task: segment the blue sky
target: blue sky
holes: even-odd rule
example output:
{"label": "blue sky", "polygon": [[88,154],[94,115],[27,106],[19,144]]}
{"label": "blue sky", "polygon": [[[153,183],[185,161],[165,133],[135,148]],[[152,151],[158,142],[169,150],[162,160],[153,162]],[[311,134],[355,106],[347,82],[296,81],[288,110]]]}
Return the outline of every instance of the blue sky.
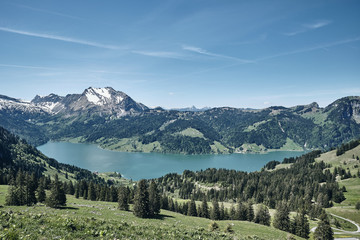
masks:
{"label": "blue sky", "polygon": [[36,0],[32,1],[2,0],[0,4],[0,94],[30,100],[36,95],[80,93],[89,86],[100,87],[110,86],[128,94],[137,101],[151,107],[160,106],[168,108],[192,106],[202,107],[207,106],[214,107],[221,106],[263,108],[275,105],[291,106],[310,103],[315,101],[324,106],[341,97],[360,94],[360,1],[353,0],[256,1],[227,0],[149,1],[67,1]]}

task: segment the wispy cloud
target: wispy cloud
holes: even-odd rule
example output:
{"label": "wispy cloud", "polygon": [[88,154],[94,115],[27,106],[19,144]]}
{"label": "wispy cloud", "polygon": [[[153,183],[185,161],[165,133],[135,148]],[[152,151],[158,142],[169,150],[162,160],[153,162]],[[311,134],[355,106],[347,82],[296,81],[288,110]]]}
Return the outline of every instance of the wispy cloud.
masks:
{"label": "wispy cloud", "polygon": [[184,50],[190,51],[199,54],[213,57],[220,58],[233,60],[235,61],[245,63],[251,63],[252,61],[244,59],[242,59],[235,57],[219,54],[213,53],[201,48],[192,46],[183,45],[182,48]]}
{"label": "wispy cloud", "polygon": [[137,51],[135,50],[131,52],[137,54],[142,55],[154,57],[167,58],[180,59],[184,58],[184,56],[180,54],[175,52],[161,51]]}
{"label": "wispy cloud", "polygon": [[82,18],[66,14],[57,12],[44,9],[36,8],[24,5],[18,4],[16,6],[27,9],[34,11],[41,12],[48,14],[64,17],[74,19],[83,20]]}
{"label": "wispy cloud", "polygon": [[9,67],[16,68],[31,69],[39,69],[52,70],[56,70],[55,68],[43,67],[39,66],[35,66],[21,65],[5,64],[0,63],[0,67]]}
{"label": "wispy cloud", "polygon": [[354,42],[360,41],[360,35],[359,37],[347,39],[330,43],[328,43],[311,47],[285,52],[280,53],[269,56],[267,56],[260,58],[256,59],[255,62],[271,59],[284,56],[297,54],[300,53],[308,52],[321,49],[327,49],[327,48],[345,44],[349,43]]}
{"label": "wispy cloud", "polygon": [[332,21],[328,20],[322,20],[309,24],[304,24],[303,26],[309,29],[317,29],[328,25],[332,23]]}
{"label": "wispy cloud", "polygon": [[284,34],[284,35],[289,36],[294,36],[302,33],[309,32],[307,31],[318,29],[326,26],[332,23],[332,21],[328,20],[318,20],[318,21],[307,24],[303,24],[298,30],[285,33]]}
{"label": "wispy cloud", "polygon": [[38,33],[20,30],[9,28],[4,27],[0,27],[0,31],[8,32],[22,35],[36,37],[48,39],[56,40],[73,43],[84,45],[101,48],[116,50],[123,49],[122,47],[111,45],[103,44],[95,42],[84,40],[73,38],[55,35],[43,33]]}

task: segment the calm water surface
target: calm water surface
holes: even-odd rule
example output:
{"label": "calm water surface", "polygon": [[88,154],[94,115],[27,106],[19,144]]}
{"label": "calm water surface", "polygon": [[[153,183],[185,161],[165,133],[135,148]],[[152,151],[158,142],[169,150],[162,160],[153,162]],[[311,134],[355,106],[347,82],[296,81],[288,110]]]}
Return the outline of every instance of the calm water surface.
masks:
{"label": "calm water surface", "polygon": [[160,177],[168,173],[181,173],[186,169],[195,171],[210,168],[223,168],[240,170],[249,172],[259,170],[268,162],[274,160],[282,161],[286,157],[292,157],[301,155],[306,152],[296,152],[286,151],[272,152],[265,154],[240,154],[218,155],[191,155],[171,154],[149,153],[132,153],[112,151],[102,149],[95,145],[89,144],[83,144],[63,142],[50,142],[37,148],[46,155],[55,159],[62,163],[70,164],[93,171],[104,172],[120,172],[126,178],[136,180],[143,178],[147,179],[152,178]]}

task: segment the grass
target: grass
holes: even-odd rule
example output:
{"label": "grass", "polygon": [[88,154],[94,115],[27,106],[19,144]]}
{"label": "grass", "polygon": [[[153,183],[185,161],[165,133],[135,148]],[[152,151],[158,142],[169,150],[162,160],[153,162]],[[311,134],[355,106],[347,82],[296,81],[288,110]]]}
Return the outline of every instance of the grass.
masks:
{"label": "grass", "polygon": [[187,128],[181,131],[182,132],[174,133],[177,134],[182,135],[182,136],[197,137],[205,139],[204,135],[202,134],[204,133],[202,133],[196,129],[189,127],[191,128]]}
{"label": "grass", "polygon": [[[336,156],[336,150],[331,151],[323,154],[318,158],[317,157],[316,161],[323,161],[332,165],[331,171],[332,170],[336,167],[342,167],[343,169],[350,170],[351,174],[353,175],[357,174],[357,172],[360,166],[360,161],[356,160],[356,156],[360,156],[360,145],[350,150],[339,156]],[[354,155],[355,159],[353,157]]]}
{"label": "grass", "polygon": [[283,151],[303,151],[303,149],[299,144],[295,143],[292,139],[288,138],[286,139],[286,143],[278,150]]}
{"label": "grass", "polygon": [[[52,239],[56,238],[63,239],[150,239],[286,239],[289,234],[273,228],[249,222],[239,221],[217,221],[220,230],[214,231],[210,231],[209,226],[212,221],[208,219],[194,217],[190,217],[168,211],[162,210],[159,218],[155,219],[143,219],[135,217],[130,211],[121,211],[117,209],[117,204],[105,202],[77,199],[72,196],[67,195],[67,207],[60,209],[52,209],[40,204],[31,207],[21,206],[17,207],[13,206],[6,206],[0,209],[0,238],[8,238],[15,236],[30,239]],[[4,196],[7,190],[8,186],[0,186],[0,205],[4,204]],[[225,233],[224,230],[230,224],[235,233]],[[295,239],[301,239],[296,236]]]}

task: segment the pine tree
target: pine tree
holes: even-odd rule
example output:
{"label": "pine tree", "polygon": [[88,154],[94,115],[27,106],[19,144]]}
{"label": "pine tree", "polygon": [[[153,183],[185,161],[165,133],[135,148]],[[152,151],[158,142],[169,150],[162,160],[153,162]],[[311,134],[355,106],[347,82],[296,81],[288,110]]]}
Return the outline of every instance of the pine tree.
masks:
{"label": "pine tree", "polygon": [[39,180],[38,187],[36,191],[37,193],[37,201],[42,203],[45,202],[46,198],[46,194],[44,186],[44,182],[43,180]]}
{"label": "pine tree", "polygon": [[219,205],[218,201],[214,198],[213,202],[212,200],[212,205],[213,205],[211,209],[210,216],[211,219],[214,220],[220,220],[220,212]]}
{"label": "pine tree", "polygon": [[251,221],[250,222],[254,220],[254,210],[251,202],[248,202],[246,208],[246,213],[247,221]]}
{"label": "pine tree", "polygon": [[254,222],[257,223],[268,226],[270,226],[270,222],[271,218],[269,211],[267,207],[263,205],[261,205],[259,209],[257,211],[255,217]]}
{"label": "pine tree", "polygon": [[308,239],[310,231],[309,224],[308,220],[305,214],[306,214],[304,209],[302,209],[297,215],[294,220],[295,225],[294,234],[303,238],[304,238]]}
{"label": "pine tree", "polygon": [[290,230],[290,225],[289,210],[287,205],[285,202],[281,202],[283,203],[278,204],[274,218],[273,226],[278,229],[289,232]]}
{"label": "pine tree", "polygon": [[235,220],[236,218],[236,212],[233,204],[231,204],[229,215],[229,219],[231,220]]}
{"label": "pine tree", "polygon": [[192,197],[191,201],[188,202],[188,208],[187,215],[190,216],[197,216],[197,211],[196,204],[193,198]]}
{"label": "pine tree", "polygon": [[329,220],[325,212],[323,212],[320,216],[320,223],[319,221],[318,226],[316,229],[314,233],[314,239],[317,240],[332,240],[334,239],[333,234],[333,232],[330,225]]}
{"label": "pine tree", "polygon": [[92,201],[96,201],[97,197],[96,199],[96,191],[95,186],[93,182],[90,182],[88,189],[88,195],[87,199]]}
{"label": "pine tree", "polygon": [[207,202],[207,199],[205,195],[203,198],[203,199],[200,210],[200,217],[206,218],[210,218],[209,209]]}
{"label": "pine tree", "polygon": [[33,181],[37,181],[36,178],[31,176],[32,175],[26,174],[25,177],[25,204],[28,206],[30,206],[37,203],[36,194],[35,196],[36,186],[37,184]]}
{"label": "pine tree", "polygon": [[160,195],[159,194],[157,184],[154,182],[156,181],[151,181],[149,188],[149,200],[150,214],[153,215],[157,215],[160,213],[161,203]]}
{"label": "pine tree", "polygon": [[236,211],[236,215],[235,219],[238,220],[243,220],[243,221],[247,220],[247,213],[246,206],[243,204],[238,200]]}
{"label": "pine tree", "polygon": [[118,199],[118,192],[116,187],[115,186],[111,186],[110,189],[110,201],[112,202],[116,202],[118,201],[117,197]]}
{"label": "pine tree", "polygon": [[138,217],[145,218],[150,217],[149,198],[149,193],[148,193],[146,181],[143,179],[138,182],[135,195],[134,198],[134,207],[133,211],[134,215]]}
{"label": "pine tree", "polygon": [[128,196],[128,192],[126,187],[122,186],[119,188],[118,199],[118,207],[121,211],[122,210],[128,211],[129,209]]}
{"label": "pine tree", "polygon": [[72,181],[69,181],[67,192],[68,194],[73,195],[75,194],[75,189],[73,184]]}
{"label": "pine tree", "polygon": [[66,205],[66,197],[65,192],[61,183],[58,179],[58,175],[55,175],[55,178],[52,184],[51,189],[50,195],[46,200],[46,205],[53,208],[58,208]]}

